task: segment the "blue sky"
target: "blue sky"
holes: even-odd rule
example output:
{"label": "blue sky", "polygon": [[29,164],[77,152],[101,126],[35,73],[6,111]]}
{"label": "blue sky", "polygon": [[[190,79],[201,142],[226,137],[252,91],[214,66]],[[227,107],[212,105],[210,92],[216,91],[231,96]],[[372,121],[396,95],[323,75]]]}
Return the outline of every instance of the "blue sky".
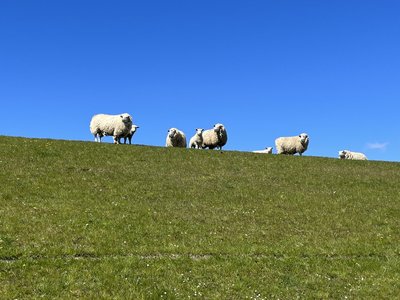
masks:
{"label": "blue sky", "polygon": [[63,1],[24,1],[2,0],[0,4],[0,135],[75,140],[94,141],[88,128],[92,114],[129,112],[140,127],[134,139],[134,143],[163,146],[168,128],[179,127],[190,139],[196,127],[209,128],[217,122],[224,123],[230,135],[226,150],[251,151],[274,145],[274,138],[308,132],[311,144],[305,155],[336,157],[339,150],[346,149],[365,152],[370,159],[400,161],[399,117],[400,107],[400,2],[395,0],[281,1],[213,1],[209,0],[187,1]]}

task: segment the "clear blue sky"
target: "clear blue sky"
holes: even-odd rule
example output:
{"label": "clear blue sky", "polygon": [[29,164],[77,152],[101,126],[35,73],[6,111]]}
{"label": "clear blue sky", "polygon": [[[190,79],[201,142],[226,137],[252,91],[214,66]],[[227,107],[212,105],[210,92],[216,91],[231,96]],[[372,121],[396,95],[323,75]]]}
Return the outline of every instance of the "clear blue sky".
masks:
{"label": "clear blue sky", "polygon": [[274,138],[306,132],[310,135],[310,146],[305,155],[336,157],[339,150],[346,149],[365,152],[370,159],[400,161],[400,1],[393,0],[281,1],[220,1],[216,0],[178,1],[87,1],[83,0],[31,1],[1,0],[0,5],[0,135],[93,141],[88,125],[93,114],[129,112],[140,127],[134,139],[134,143],[163,146],[168,127],[178,127],[190,138],[197,127],[210,128],[216,122],[224,123],[229,132],[228,150],[251,151],[274,145]]}

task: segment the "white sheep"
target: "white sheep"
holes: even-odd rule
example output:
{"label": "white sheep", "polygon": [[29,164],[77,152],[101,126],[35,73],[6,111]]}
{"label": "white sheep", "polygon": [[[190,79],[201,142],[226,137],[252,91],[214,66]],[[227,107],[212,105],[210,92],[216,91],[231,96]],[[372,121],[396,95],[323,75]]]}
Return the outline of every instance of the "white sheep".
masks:
{"label": "white sheep", "polygon": [[228,137],[226,129],[223,124],[218,123],[214,125],[213,129],[205,130],[203,133],[203,142],[202,147],[203,149],[208,148],[210,149],[219,148],[221,151],[223,146],[227,143]]}
{"label": "white sheep", "polygon": [[309,142],[309,138],[307,134],[303,133],[297,136],[287,137],[281,137],[276,139],[275,142],[277,154],[288,154],[293,155],[297,153],[299,153],[300,156],[307,150]]}
{"label": "white sheep", "polygon": [[124,137],[124,143],[125,145],[128,138],[129,144],[131,144],[131,141],[133,136],[139,127],[140,126],[134,125],[132,125],[132,127],[130,131],[127,136]]}
{"label": "white sheep", "polygon": [[96,142],[101,142],[101,138],[104,136],[113,136],[114,144],[120,144],[120,139],[126,136],[130,131],[132,127],[132,117],[127,113],[117,115],[99,114],[93,116],[90,123],[90,131],[94,136]]}
{"label": "white sheep", "polygon": [[273,147],[266,147],[266,148],[262,150],[258,150],[252,152],[254,153],[259,153],[268,154],[272,154]]}
{"label": "white sheep", "polygon": [[176,128],[170,128],[168,131],[168,132],[166,140],[166,147],[179,147],[186,148],[187,146],[186,137],[184,133]]}
{"label": "white sheep", "polygon": [[367,160],[367,158],[365,154],[359,152],[355,152],[347,150],[341,150],[343,151],[339,151],[339,159],[359,160]]}
{"label": "white sheep", "polygon": [[191,138],[189,144],[189,148],[194,148],[199,149],[202,147],[203,141],[202,132],[203,134],[204,129],[200,128],[197,128],[196,131],[195,135]]}

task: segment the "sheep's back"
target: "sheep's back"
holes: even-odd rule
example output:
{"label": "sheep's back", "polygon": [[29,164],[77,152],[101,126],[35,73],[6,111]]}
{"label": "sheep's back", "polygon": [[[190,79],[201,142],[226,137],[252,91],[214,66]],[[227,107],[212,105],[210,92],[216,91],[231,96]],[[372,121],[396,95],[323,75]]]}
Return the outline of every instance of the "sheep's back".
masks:
{"label": "sheep's back", "polygon": [[131,129],[131,125],[125,125],[120,119],[120,115],[99,114],[92,117],[90,125],[90,129],[93,134],[100,133],[104,133],[108,135],[124,136],[129,133]]}
{"label": "sheep's back", "polygon": [[202,137],[203,135],[203,145],[206,146],[217,146],[218,144],[218,138],[217,133],[213,130],[215,129],[204,130]]}
{"label": "sheep's back", "polygon": [[278,152],[279,153],[294,154],[300,150],[298,145],[301,145],[297,136],[292,136],[294,137],[281,137],[276,139],[275,142],[276,148]]}

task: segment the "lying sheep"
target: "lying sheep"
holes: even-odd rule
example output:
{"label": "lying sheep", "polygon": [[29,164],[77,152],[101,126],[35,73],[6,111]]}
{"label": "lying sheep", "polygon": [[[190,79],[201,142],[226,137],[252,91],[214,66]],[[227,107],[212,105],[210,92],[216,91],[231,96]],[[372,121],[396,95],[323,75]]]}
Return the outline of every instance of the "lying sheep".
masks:
{"label": "lying sheep", "polygon": [[140,126],[134,125],[132,125],[132,127],[130,131],[127,136],[124,137],[124,143],[125,145],[128,138],[129,144],[131,144],[131,141],[133,136],[139,127]]}
{"label": "lying sheep", "polygon": [[166,147],[179,147],[186,148],[187,146],[186,137],[184,133],[176,128],[171,128],[168,130],[168,134],[166,140]]}
{"label": "lying sheep", "polygon": [[252,152],[254,153],[259,153],[268,154],[272,154],[273,147],[267,147],[263,150],[258,150]]}
{"label": "lying sheep", "polygon": [[217,123],[219,124],[215,124],[213,129],[205,130],[203,133],[203,142],[202,147],[203,149],[208,148],[210,149],[219,148],[221,151],[223,146],[227,143],[228,135],[227,137],[227,132],[223,124]]}
{"label": "lying sheep", "polygon": [[365,154],[358,152],[354,152],[347,150],[341,150],[343,151],[339,151],[339,159],[343,159],[358,160],[367,160],[367,158]]}
{"label": "lying sheep", "polygon": [[201,149],[203,142],[203,138],[202,134],[204,130],[205,129],[199,128],[197,128],[196,131],[195,135],[191,138],[189,144],[189,148]]}
{"label": "lying sheep", "polygon": [[297,153],[299,153],[300,156],[307,150],[309,142],[309,138],[307,134],[303,133],[297,136],[287,137],[281,137],[276,139],[275,142],[277,154],[286,154],[293,155]]}
{"label": "lying sheep", "polygon": [[90,123],[90,131],[94,136],[96,142],[101,142],[101,138],[104,136],[113,136],[114,144],[120,144],[120,139],[126,136],[130,131],[132,127],[132,118],[128,113],[125,113],[118,115],[98,114],[93,116]]}

